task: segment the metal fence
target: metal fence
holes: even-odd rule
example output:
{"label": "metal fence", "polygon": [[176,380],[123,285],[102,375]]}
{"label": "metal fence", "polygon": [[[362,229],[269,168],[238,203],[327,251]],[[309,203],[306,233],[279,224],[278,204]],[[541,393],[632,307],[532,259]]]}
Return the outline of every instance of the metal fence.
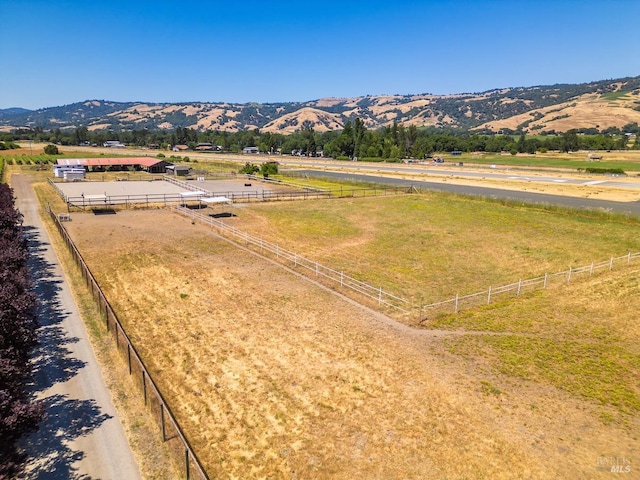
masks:
{"label": "metal fence", "polygon": [[127,359],[129,374],[134,376],[138,379],[145,404],[149,407],[159,424],[163,442],[172,442],[171,449],[181,460],[182,469],[187,480],[195,478],[202,480],[209,480],[208,476],[175,417],[130,339],[124,329],[82,256],[58,217],[49,206],[48,211],[61,236],[68,248],[81,273],[84,280],[98,306],[100,313],[103,317],[107,331],[111,333],[114,339],[117,350]]}
{"label": "metal fence", "polygon": [[624,256],[612,257],[608,260],[579,267],[571,267],[567,270],[534,278],[526,279],[506,285],[495,287],[490,287],[485,291],[464,295],[458,295],[450,299],[421,306],[419,318],[421,323],[427,320],[427,316],[433,317],[443,314],[456,314],[461,310],[488,304],[510,297],[517,297],[526,292],[548,287],[554,284],[567,283],[579,277],[590,276],[602,270],[611,271],[615,265],[630,265],[632,261],[640,258],[640,252],[632,253],[630,252]]}
{"label": "metal fence", "polygon": [[175,207],[178,213],[216,229],[224,237],[246,247],[251,247],[257,250],[262,254],[268,253],[275,257],[279,262],[306,270],[316,277],[327,280],[342,287],[350,289],[376,302],[380,306],[390,307],[408,314],[411,308],[411,302],[384,291],[382,287],[375,287],[347,275],[342,271],[337,271],[322,265],[316,261],[310,260],[301,255],[282,248],[276,244],[265,241],[260,237],[256,237],[227,224],[220,220],[193,210],[182,207]]}

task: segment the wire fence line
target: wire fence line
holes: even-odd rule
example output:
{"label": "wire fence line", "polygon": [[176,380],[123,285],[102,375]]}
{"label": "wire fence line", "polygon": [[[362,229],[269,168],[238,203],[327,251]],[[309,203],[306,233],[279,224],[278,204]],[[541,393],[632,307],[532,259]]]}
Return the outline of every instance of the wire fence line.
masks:
{"label": "wire fence line", "polygon": [[204,480],[209,480],[209,477],[184,433],[177,420],[152,377],[135,347],[130,340],[125,330],[78,249],[60,219],[48,205],[48,212],[80,271],[83,279],[99,309],[100,313],[104,320],[107,331],[111,333],[115,340],[116,348],[122,355],[126,356],[130,375],[135,375],[139,380],[145,403],[150,409],[159,423],[163,442],[172,441],[171,448],[178,457],[182,459],[181,463],[186,480],[197,478]]}
{"label": "wire fence line", "polygon": [[316,261],[310,260],[303,256],[285,249],[276,244],[264,240],[260,237],[256,237],[227,224],[220,220],[193,210],[183,207],[175,207],[176,211],[194,221],[198,221],[218,230],[220,234],[240,245],[257,249],[261,253],[269,253],[282,263],[289,264],[296,268],[304,269],[316,276],[330,281],[340,286],[354,291],[377,302],[379,306],[386,306],[406,313],[410,312],[412,305],[409,301],[385,291],[382,287],[375,287],[347,275],[342,271],[338,271],[327,267]]}

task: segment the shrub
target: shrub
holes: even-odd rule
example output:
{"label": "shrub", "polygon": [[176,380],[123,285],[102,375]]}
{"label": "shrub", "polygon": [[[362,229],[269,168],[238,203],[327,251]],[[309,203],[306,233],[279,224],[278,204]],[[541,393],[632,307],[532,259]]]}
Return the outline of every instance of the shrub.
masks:
{"label": "shrub", "polygon": [[242,167],[239,171],[240,174],[247,174],[251,175],[256,173],[260,171],[260,167],[256,165],[249,162],[247,162],[244,167]]}
{"label": "shrub", "polygon": [[44,153],[48,155],[57,155],[60,153],[56,145],[50,144],[44,147]]}
{"label": "shrub", "polygon": [[584,170],[588,173],[601,174],[612,174],[625,175],[625,173],[622,169],[618,168],[610,168],[592,167],[588,167]]}

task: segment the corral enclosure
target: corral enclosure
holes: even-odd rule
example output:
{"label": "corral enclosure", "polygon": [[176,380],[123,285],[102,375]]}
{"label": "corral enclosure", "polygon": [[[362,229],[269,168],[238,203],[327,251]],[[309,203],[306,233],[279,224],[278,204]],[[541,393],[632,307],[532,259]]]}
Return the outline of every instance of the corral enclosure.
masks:
{"label": "corral enclosure", "polygon": [[[449,353],[439,340],[446,332],[415,331],[354,305],[266,261],[216,238],[210,230],[166,211],[128,212],[106,217],[74,214],[72,222],[66,224],[172,405],[212,477],[353,478],[505,478],[596,477],[595,459],[604,452],[637,452],[636,442],[624,427],[604,426],[597,419],[595,406],[551,385],[508,382],[509,393],[504,395],[492,384],[501,382],[489,371]],[[273,238],[285,237],[285,243],[377,276],[373,261],[379,248],[390,248],[392,241],[373,249],[369,245],[381,221],[381,203],[349,200],[333,211],[306,210],[307,223],[286,209],[299,207],[279,205],[280,211],[247,213],[233,220]],[[633,225],[613,223],[604,243],[615,245],[611,238],[628,229],[625,245],[630,245]],[[538,217],[515,244],[522,247],[529,229],[553,230]],[[349,214],[367,207],[367,223],[349,218]],[[584,219],[579,219],[562,234],[570,238]],[[450,208],[450,216],[477,215],[478,209],[463,214]],[[504,230],[523,228],[514,217]],[[507,216],[497,215],[491,226],[498,228]],[[109,239],[107,251],[93,239]],[[400,199],[384,203],[397,210]],[[398,223],[389,225],[400,235]]]}
{"label": "corral enclosure", "polygon": [[211,192],[217,195],[229,194],[233,192],[260,196],[271,192],[275,189],[258,181],[245,181],[241,179],[210,180],[185,182],[190,188],[158,178],[147,181],[97,181],[75,182],[57,182],[56,185],[63,195],[76,203],[80,197],[105,196],[115,203],[125,203],[124,199],[129,199],[129,203],[133,203],[137,200],[142,201],[148,196],[154,199],[160,199],[164,196],[170,197],[195,191]]}

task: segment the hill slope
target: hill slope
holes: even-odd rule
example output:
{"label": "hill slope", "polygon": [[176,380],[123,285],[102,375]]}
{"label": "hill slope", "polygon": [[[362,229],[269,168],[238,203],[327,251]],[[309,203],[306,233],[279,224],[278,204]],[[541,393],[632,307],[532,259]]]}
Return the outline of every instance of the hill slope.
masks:
{"label": "hill slope", "polygon": [[498,89],[485,92],[450,95],[384,95],[349,98],[327,98],[304,102],[262,104],[204,103],[200,102],[173,104],[166,103],[118,102],[94,100],[32,111],[16,108],[0,110],[0,127],[4,130],[21,126],[40,127],[44,129],[86,127],[91,130],[110,129],[170,129],[186,127],[202,130],[236,131],[259,129],[271,132],[290,133],[304,127],[313,127],[316,131],[339,130],[347,122],[359,117],[370,130],[391,125],[395,122],[407,125],[446,127],[497,132],[506,129],[537,133],[553,131],[561,132],[574,128],[597,128],[622,127],[627,124],[640,121],[640,76],[636,77],[587,83]]}

